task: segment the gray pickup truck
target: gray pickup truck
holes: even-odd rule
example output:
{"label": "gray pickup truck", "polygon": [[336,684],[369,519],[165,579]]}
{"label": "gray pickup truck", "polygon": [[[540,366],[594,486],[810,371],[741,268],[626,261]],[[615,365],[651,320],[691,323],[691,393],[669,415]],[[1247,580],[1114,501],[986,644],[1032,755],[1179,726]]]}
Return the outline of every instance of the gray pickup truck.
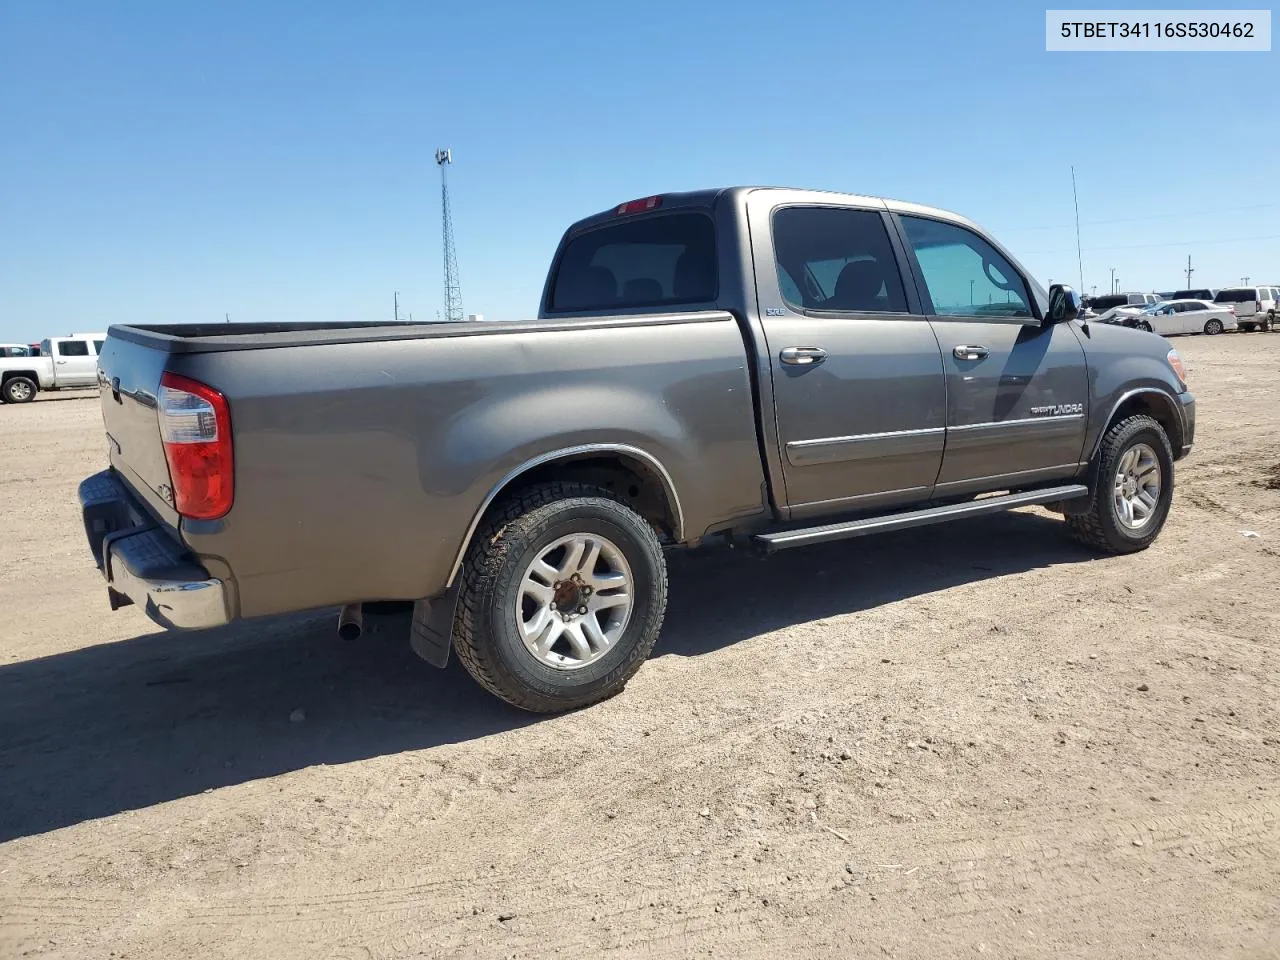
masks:
{"label": "gray pickup truck", "polygon": [[207,627],[243,618],[340,605],[339,633],[358,635],[363,603],[413,602],[411,644],[425,660],[442,667],[454,648],[477,682],[515,706],[543,713],[582,706],[618,692],[652,651],[668,598],[664,550],[724,541],[771,551],[1039,504],[1059,513],[1087,544],[1113,554],[1144,549],[1157,537],[1171,504],[1175,462],[1192,448],[1195,410],[1179,355],[1154,334],[1081,321],[1075,292],[1058,285],[1046,292],[1008,252],[969,220],[934,208],[862,196],[777,188],[734,188],[642,198],[575,223],[562,237],[535,321],[421,324],[113,326],[101,354],[98,378],[111,466],[80,485],[85,530],[114,607],[135,602],[164,627]]}

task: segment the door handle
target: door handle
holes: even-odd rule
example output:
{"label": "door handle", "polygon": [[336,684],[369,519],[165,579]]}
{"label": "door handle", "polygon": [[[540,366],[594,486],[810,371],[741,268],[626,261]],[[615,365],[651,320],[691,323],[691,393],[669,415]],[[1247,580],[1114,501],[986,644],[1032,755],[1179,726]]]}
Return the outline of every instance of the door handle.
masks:
{"label": "door handle", "polygon": [[988,358],[989,352],[985,346],[977,345],[959,345],[953,348],[953,354],[957,359],[964,360],[978,360]]}
{"label": "door handle", "polygon": [[57,365],[64,365],[68,362],[65,360],[57,360],[55,361]]}
{"label": "door handle", "polygon": [[819,347],[807,346],[791,346],[781,350],[780,355],[781,363],[792,365],[813,365],[823,362],[827,356],[826,351]]}

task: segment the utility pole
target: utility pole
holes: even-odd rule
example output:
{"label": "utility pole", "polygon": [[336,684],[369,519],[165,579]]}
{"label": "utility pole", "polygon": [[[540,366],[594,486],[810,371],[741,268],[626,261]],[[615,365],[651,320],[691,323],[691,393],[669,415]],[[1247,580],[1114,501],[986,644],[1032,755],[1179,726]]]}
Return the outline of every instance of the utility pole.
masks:
{"label": "utility pole", "polygon": [[399,323],[400,319],[398,309],[398,291],[394,291],[394,312],[393,314],[395,322]]}
{"label": "utility pole", "polygon": [[1116,291],[1116,286],[1115,267],[1110,268],[1111,278],[1111,282],[1110,293],[1114,294]]}
{"label": "utility pole", "polygon": [[1191,255],[1188,254],[1186,272],[1186,285],[1187,289],[1190,289],[1191,279],[1194,269],[1191,264]]}
{"label": "utility pole", "polygon": [[1248,284],[1250,277],[1246,276],[1241,278],[1241,285],[1243,286]]}
{"label": "utility pole", "polygon": [[225,322],[229,324],[230,320],[229,319],[229,312],[225,313],[224,314],[224,318]]}
{"label": "utility pole", "polygon": [[445,302],[445,320],[452,322],[459,322],[463,320],[463,309],[458,272],[447,182],[447,167],[452,164],[451,149],[445,148],[436,150],[435,158],[441,172],[443,247]]}

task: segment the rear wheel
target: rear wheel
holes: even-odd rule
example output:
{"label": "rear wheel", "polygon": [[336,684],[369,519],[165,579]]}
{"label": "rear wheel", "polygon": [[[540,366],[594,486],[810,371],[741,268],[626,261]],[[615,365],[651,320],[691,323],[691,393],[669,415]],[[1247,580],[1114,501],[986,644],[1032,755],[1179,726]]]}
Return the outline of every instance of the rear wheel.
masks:
{"label": "rear wheel", "polygon": [[1224,326],[1221,320],[1215,318],[1211,318],[1204,324],[1204,333],[1207,335],[1217,335],[1223,333]]}
{"label": "rear wheel", "polygon": [[1094,488],[1088,513],[1068,517],[1068,523],[1076,537],[1098,550],[1115,554],[1136,552],[1149,546],[1159,534],[1167,517],[1173,494],[1173,461],[1171,447],[1163,428],[1152,418],[1140,415],[1128,418],[1112,426],[1105,435],[1097,457]]}
{"label": "rear wheel", "polygon": [[6,380],[0,390],[0,394],[6,403],[26,403],[34,399],[38,390],[37,384],[29,378],[24,376],[14,376]]}
{"label": "rear wheel", "polygon": [[483,687],[514,706],[534,712],[557,712],[585,706],[619,693],[644,662],[657,639],[665,610],[667,587],[665,560],[651,525],[607,489],[579,482],[556,482],[530,487],[501,505],[475,535],[466,559],[454,631],[454,645],[465,668]]}

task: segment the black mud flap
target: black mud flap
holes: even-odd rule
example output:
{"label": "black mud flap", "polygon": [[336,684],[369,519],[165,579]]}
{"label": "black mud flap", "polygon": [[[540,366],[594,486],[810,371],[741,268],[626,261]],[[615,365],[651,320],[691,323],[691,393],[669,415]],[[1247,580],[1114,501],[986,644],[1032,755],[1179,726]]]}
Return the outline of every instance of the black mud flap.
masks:
{"label": "black mud flap", "polygon": [[410,635],[411,647],[418,656],[435,667],[442,668],[447,666],[452,644],[452,631],[462,577],[458,577],[453,586],[442,595],[431,600],[421,599],[415,601]]}

